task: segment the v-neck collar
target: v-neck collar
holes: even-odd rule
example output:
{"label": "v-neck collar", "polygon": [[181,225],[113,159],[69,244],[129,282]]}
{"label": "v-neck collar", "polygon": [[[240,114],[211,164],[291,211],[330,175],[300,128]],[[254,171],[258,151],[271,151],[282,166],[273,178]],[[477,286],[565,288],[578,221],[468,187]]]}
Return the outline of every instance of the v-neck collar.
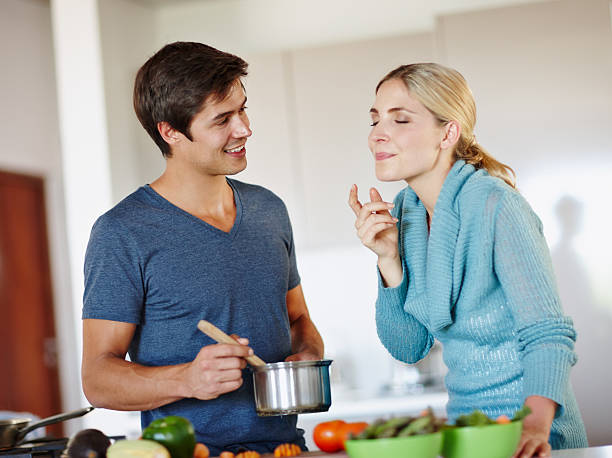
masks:
{"label": "v-neck collar", "polygon": [[406,188],[402,208],[402,230],[406,232],[401,241],[407,245],[400,248],[404,255],[407,271],[410,275],[408,292],[405,306],[406,310],[418,310],[428,317],[430,329],[437,331],[452,323],[451,312],[457,300],[461,284],[463,266],[455,265],[455,251],[460,225],[458,210],[455,205],[457,196],[465,183],[475,171],[474,167],[467,164],[462,160],[458,160],[449,171],[435,205],[429,232],[428,232],[425,207],[411,187]]}
{"label": "v-neck collar", "polygon": [[233,239],[238,231],[242,220],[243,210],[243,206],[240,194],[233,181],[226,177],[226,181],[232,190],[236,212],[236,216],[233,224],[229,232],[224,231],[184,210],[174,204],[161,195],[150,186],[150,184],[146,184],[143,188],[147,193],[151,197],[156,201],[165,207],[170,209],[192,220],[197,223],[202,225],[211,231],[228,238]]}

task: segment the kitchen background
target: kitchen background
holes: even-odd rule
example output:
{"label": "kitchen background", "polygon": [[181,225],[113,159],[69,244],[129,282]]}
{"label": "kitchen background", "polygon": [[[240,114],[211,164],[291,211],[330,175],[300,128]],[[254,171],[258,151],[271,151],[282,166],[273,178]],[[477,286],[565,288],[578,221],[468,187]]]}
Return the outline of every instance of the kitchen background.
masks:
{"label": "kitchen background", "polygon": [[[610,351],[612,347],[612,243],[609,235],[612,188],[612,3],[607,0],[509,1],[474,0],[425,2],[398,0],[360,1],[338,0],[214,0],[203,1],[121,0],[0,0],[0,124],[3,128],[0,171],[43,178],[49,260],[32,256],[24,261],[34,271],[48,263],[55,340],[47,338],[39,357],[58,370],[60,409],[71,410],[86,404],[80,389],[80,314],[84,250],[94,219],[141,184],[152,181],[163,171],[163,159],[134,117],[130,97],[136,69],[163,44],[177,40],[198,40],[243,56],[251,64],[247,84],[249,113],[254,133],[248,148],[249,167],[237,178],[266,185],[285,200],[292,218],[302,280],[311,313],[325,340],[327,356],[334,359],[332,415],[354,419],[414,410],[430,404],[442,410],[446,394],[435,386],[424,386],[414,368],[392,361],[378,341],[374,325],[375,261],[354,235],[352,211],[346,205],[350,184],[357,183],[363,196],[375,184],[389,200],[402,186],[376,182],[366,140],[374,87],[382,75],[399,64],[417,61],[438,61],[461,70],[473,90],[480,113],[476,131],[480,143],[517,172],[519,188],[542,219],[553,258],[565,311],[573,317],[579,334],[577,349],[579,360],[571,375],[592,445],[612,444]],[[29,332],[15,333],[16,322],[34,317],[27,303],[9,303],[5,294],[11,269],[2,253],[11,246],[0,246],[0,297],[3,341],[2,378],[38,391],[52,381],[19,373],[21,361],[39,358],[38,351],[13,361],[9,357]],[[64,425],[67,435],[84,427],[96,427],[109,434],[138,435],[138,415],[99,410]],[[0,236],[15,221],[7,203],[14,200],[5,186],[0,202]],[[444,371],[437,353],[420,368],[432,376],[425,385],[435,385]],[[305,429],[324,416],[302,416]]]}

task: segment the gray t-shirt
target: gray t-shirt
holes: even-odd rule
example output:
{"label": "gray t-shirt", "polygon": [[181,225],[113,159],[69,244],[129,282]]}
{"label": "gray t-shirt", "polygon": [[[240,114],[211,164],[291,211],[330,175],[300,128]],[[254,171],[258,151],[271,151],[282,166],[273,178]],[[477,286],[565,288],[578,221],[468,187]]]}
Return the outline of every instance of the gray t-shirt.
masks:
{"label": "gray t-shirt", "polygon": [[[248,338],[255,353],[267,362],[283,361],[291,352],[291,337],[286,305],[286,292],[299,284],[291,225],[285,206],[279,197],[264,188],[228,178],[233,191],[237,212],[234,226],[227,234],[170,203],[147,185],[140,188],[98,219],[93,226],[85,258],[85,282],[83,319],[103,319],[138,324],[128,352],[132,361],[149,367],[191,362],[203,346],[215,343],[195,327],[200,319],[207,320],[226,332]],[[260,417],[256,415],[251,374],[248,368],[243,372],[244,384],[237,390],[208,401],[185,399],[140,414],[143,428],[154,419],[169,415],[181,415],[193,423],[198,440],[210,448],[213,456],[224,450],[236,450],[241,447],[268,453],[281,442],[294,442],[303,446],[303,438],[296,428],[296,416]]]}

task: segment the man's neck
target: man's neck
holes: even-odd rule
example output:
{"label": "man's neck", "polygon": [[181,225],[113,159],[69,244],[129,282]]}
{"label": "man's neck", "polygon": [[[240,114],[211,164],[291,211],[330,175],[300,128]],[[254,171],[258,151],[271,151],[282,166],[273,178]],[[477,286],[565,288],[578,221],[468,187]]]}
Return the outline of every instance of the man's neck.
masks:
{"label": "man's neck", "polygon": [[205,175],[181,174],[167,169],[158,179],[151,183],[151,187],[159,194],[174,205],[218,228],[227,232],[232,226],[235,219],[236,213],[233,191],[224,175]]}

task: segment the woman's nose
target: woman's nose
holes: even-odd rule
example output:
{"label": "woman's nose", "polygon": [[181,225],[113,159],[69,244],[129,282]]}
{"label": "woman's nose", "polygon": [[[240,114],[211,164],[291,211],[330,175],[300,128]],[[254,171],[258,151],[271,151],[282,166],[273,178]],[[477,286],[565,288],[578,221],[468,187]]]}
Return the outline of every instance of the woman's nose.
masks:
{"label": "woman's nose", "polygon": [[380,122],[373,126],[369,136],[370,141],[377,142],[387,141],[389,140],[389,136]]}

